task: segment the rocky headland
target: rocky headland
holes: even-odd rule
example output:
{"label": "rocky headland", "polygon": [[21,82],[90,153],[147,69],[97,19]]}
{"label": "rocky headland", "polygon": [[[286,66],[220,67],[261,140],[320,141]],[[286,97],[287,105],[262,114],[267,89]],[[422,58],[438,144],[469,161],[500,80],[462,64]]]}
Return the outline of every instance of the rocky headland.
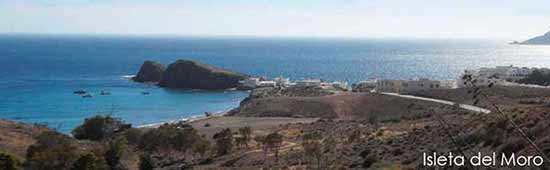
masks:
{"label": "rocky headland", "polygon": [[527,45],[550,45],[550,31],[546,33],[546,34],[532,38],[528,40],[524,41],[518,44]]}
{"label": "rocky headland", "polygon": [[137,82],[150,82],[157,83],[161,81],[165,70],[165,66],[163,64],[153,61],[145,61],[140,68],[138,74],[134,77],[132,79]]}
{"label": "rocky headland", "polygon": [[165,69],[163,65],[159,63],[151,61],[146,61],[144,62],[134,80],[138,82],[152,82],[157,83],[160,87],[173,88],[195,89],[206,90],[222,90],[236,88],[239,84],[239,80],[247,79],[248,75],[216,67],[195,61],[187,60],[178,60],[171,64]]}

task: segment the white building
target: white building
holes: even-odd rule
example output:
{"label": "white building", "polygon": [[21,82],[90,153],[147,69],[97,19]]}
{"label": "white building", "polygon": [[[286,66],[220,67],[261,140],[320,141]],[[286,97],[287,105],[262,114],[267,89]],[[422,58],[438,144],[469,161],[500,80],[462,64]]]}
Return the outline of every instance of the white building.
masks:
{"label": "white building", "polygon": [[287,87],[291,85],[290,80],[289,78],[285,78],[282,76],[280,76],[274,79],[274,82],[275,80],[277,86],[282,87]]}
{"label": "white building", "polygon": [[458,87],[457,82],[456,80],[440,80],[440,87],[444,89],[453,89]]}
{"label": "white building", "polygon": [[259,87],[276,87],[277,83],[276,81],[264,81],[260,78],[258,78],[252,77],[254,78],[250,78],[243,80],[239,81],[239,84],[243,87],[249,88],[252,89]]}
{"label": "white building", "polygon": [[340,82],[341,81],[335,81],[331,83],[331,85],[332,87],[337,89],[348,90],[348,83],[344,81]]}
{"label": "white building", "polygon": [[313,80],[309,79],[307,80],[301,80],[296,82],[295,85],[295,86],[300,87],[320,87],[321,85],[321,80],[317,79]]}
{"label": "white building", "polygon": [[477,70],[467,70],[460,75],[457,80],[458,87],[464,87],[471,86],[471,82],[467,83],[464,82],[463,77],[466,75],[471,75],[472,79],[476,79],[476,86],[486,86],[490,84],[501,85],[507,82],[515,82],[519,80],[523,79],[530,75],[536,68],[519,67],[509,66],[498,66],[494,68],[488,68],[484,67]]}
{"label": "white building", "polygon": [[256,88],[257,86],[260,82],[260,78],[247,78],[249,79],[241,80],[240,79],[239,84],[244,87],[251,88]]}
{"label": "white building", "polygon": [[274,81],[260,81],[257,85],[256,87],[276,87],[277,85],[278,84]]}
{"label": "white building", "polygon": [[356,83],[352,85],[352,91],[357,92],[371,92],[376,89],[378,80],[369,80],[367,81],[363,81]]}

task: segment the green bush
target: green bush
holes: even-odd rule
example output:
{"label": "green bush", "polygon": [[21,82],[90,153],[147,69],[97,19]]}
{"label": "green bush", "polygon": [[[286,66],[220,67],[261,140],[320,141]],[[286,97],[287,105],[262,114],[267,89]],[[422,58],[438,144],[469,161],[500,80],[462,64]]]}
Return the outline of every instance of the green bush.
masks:
{"label": "green bush", "polygon": [[104,155],[106,162],[112,170],[119,169],[120,165],[120,161],[126,152],[128,147],[128,145],[127,147],[128,141],[123,137],[119,137],[109,142],[107,151],[104,154]]}
{"label": "green bush", "polygon": [[143,154],[142,156],[141,154],[139,168],[141,170],[154,170],[154,163],[149,154]]}
{"label": "green bush", "polygon": [[91,153],[85,153],[80,156],[73,165],[74,166],[70,169],[73,170],[110,170],[109,166],[108,166],[103,158],[104,157],[97,157],[95,154]]}
{"label": "green bush", "polygon": [[22,162],[14,155],[10,153],[4,152],[0,152],[0,169],[5,170],[20,170],[21,168]]}
{"label": "green bush", "polygon": [[215,134],[213,137],[216,142],[217,153],[218,155],[222,155],[229,154],[233,149],[233,135],[230,129],[228,128],[227,128]]}
{"label": "green bush", "polygon": [[37,170],[41,170],[66,169],[70,167],[78,156],[77,151],[78,148],[73,144],[70,137],[64,135],[56,132],[49,131],[41,133],[36,139],[36,143],[30,146],[27,151],[27,159],[26,163],[30,169]]}
{"label": "green bush", "polygon": [[96,141],[101,140],[112,137],[115,133],[125,131],[123,130],[131,128],[131,124],[124,124],[119,118],[115,118],[110,116],[103,116],[99,115],[89,118],[85,119],[84,123],[76,128],[72,132],[73,136],[77,139],[87,139]]}
{"label": "green bush", "polygon": [[196,130],[189,126],[185,125],[170,124],[166,124],[154,129],[150,129],[142,135],[138,148],[150,152],[158,150],[172,150],[184,152],[191,148],[195,144],[200,141],[201,137]]}

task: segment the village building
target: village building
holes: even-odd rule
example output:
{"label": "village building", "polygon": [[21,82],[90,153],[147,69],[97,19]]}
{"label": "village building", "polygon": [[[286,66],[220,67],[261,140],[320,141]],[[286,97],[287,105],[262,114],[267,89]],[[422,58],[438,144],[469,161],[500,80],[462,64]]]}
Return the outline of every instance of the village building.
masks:
{"label": "village building", "polygon": [[[464,75],[469,75],[475,80],[476,86],[487,86],[491,84],[496,85],[501,85],[505,84],[509,82],[516,82],[529,76],[532,72],[538,68],[517,67],[511,66],[499,66],[492,68],[488,68],[484,67],[477,70],[466,70],[459,76],[457,80],[458,84],[458,87],[466,87],[471,86],[471,82],[466,84],[463,79]],[[547,70],[545,69],[539,69],[542,70]]]}
{"label": "village building", "polygon": [[404,93],[408,93],[426,90],[439,89],[450,89],[455,87],[456,81],[445,81],[442,86],[442,81],[428,79],[422,78],[423,79],[409,80],[378,80],[376,83],[376,92],[383,92]]}
{"label": "village building", "polygon": [[309,79],[307,80],[302,80],[295,82],[295,86],[298,87],[321,87],[321,85],[322,81],[319,79],[311,80],[313,79]]}
{"label": "village building", "polygon": [[352,91],[355,92],[372,92],[376,89],[377,85],[377,80],[370,80],[366,81],[362,81],[357,83],[352,84]]}
{"label": "village building", "polygon": [[260,78],[252,77],[250,78],[248,78],[244,80],[240,80],[239,82],[240,86],[247,88],[248,88],[252,89],[257,87],[260,82]]}
{"label": "village building", "polygon": [[285,78],[282,76],[280,76],[274,79],[275,83],[276,81],[276,86],[283,87],[288,87],[292,84],[291,83],[289,78]]}

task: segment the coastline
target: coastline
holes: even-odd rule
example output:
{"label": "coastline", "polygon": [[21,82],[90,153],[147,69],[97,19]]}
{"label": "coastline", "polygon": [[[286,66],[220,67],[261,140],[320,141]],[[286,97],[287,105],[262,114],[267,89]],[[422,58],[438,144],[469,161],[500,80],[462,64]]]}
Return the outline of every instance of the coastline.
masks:
{"label": "coastline", "polygon": [[185,118],[174,120],[167,121],[155,123],[147,124],[136,126],[136,128],[157,128],[165,124],[173,124],[177,123],[182,122],[189,124],[191,123],[210,119],[214,117],[222,117],[226,115],[230,111],[228,110],[226,111],[222,111],[218,112],[210,113],[211,115],[210,116],[202,115],[196,115]]}

